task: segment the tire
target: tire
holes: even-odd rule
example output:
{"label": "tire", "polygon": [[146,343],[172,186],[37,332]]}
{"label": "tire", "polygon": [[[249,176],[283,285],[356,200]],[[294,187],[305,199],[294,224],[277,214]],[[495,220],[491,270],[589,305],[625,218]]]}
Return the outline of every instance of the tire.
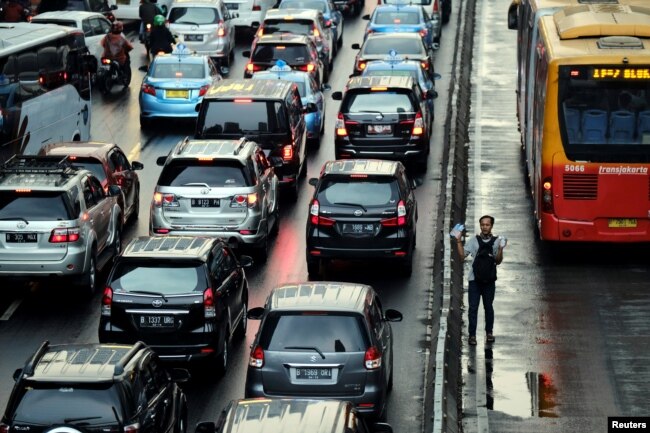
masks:
{"label": "tire", "polygon": [[141,130],[146,130],[150,128],[152,124],[152,119],[140,115],[140,126]]}
{"label": "tire", "polygon": [[229,366],[229,336],[230,334],[229,329],[226,329],[220,353],[217,356],[217,370],[222,376],[226,373]]}
{"label": "tire", "polygon": [[318,278],[320,275],[320,266],[321,264],[319,259],[314,259],[310,257],[307,257],[307,268],[308,274],[310,278]]}
{"label": "tire", "polygon": [[262,264],[266,263],[268,259],[269,249],[269,236],[268,221],[266,227],[266,231],[265,235],[264,240],[261,246],[256,247],[254,252],[255,258],[258,263]]}
{"label": "tire", "polygon": [[96,254],[94,250],[92,250],[90,258],[88,271],[83,275],[79,284],[79,289],[84,297],[91,298],[95,293],[97,286],[97,273],[98,275]]}
{"label": "tire", "polygon": [[121,234],[122,236],[122,231],[120,227],[116,227],[116,237],[113,244],[112,249],[113,247],[113,260],[119,256],[122,251],[122,241]]}
{"label": "tire", "polygon": [[174,429],[174,433],[186,433],[187,431],[187,419],[186,410],[184,410],[176,425]]}
{"label": "tire", "polygon": [[134,198],[133,209],[129,217],[129,218],[128,222],[132,224],[133,224],[138,220],[139,216],[139,185]]}
{"label": "tire", "polygon": [[409,277],[412,275],[413,267],[413,248],[411,248],[411,250],[407,256],[403,261],[401,264],[400,269],[400,274],[404,277]]}
{"label": "tire", "polygon": [[273,226],[271,230],[270,234],[276,237],[279,231],[279,220],[280,222],[279,213],[279,206],[276,202],[276,209],[273,214],[274,225]]}
{"label": "tire", "polygon": [[243,305],[243,311],[244,313],[235,331],[235,338],[239,340],[244,340],[246,335],[247,325],[248,320],[247,315],[247,300],[244,300]]}
{"label": "tire", "polygon": [[[340,35],[342,36],[338,39],[337,43],[337,47],[340,48],[342,47],[343,43],[343,34]],[[338,54],[338,49],[337,52]]]}
{"label": "tire", "polygon": [[394,371],[393,372],[394,359],[392,355],[393,353],[391,347],[391,363],[390,374],[389,379],[387,385],[387,393],[389,393],[392,391],[393,387],[393,383]]}

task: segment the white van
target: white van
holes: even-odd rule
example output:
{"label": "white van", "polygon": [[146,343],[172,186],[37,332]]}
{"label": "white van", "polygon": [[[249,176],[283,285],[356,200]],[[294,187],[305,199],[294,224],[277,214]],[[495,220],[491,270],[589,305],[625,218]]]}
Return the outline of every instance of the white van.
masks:
{"label": "white van", "polygon": [[279,1],[273,0],[224,0],[227,8],[232,12],[236,12],[239,16],[233,19],[233,24],[237,27],[244,27],[255,30],[261,24],[265,17],[267,10],[272,8],[279,4]]}
{"label": "white van", "polygon": [[[120,20],[139,20],[139,8],[141,1],[139,0],[114,0],[119,8],[113,12],[115,17]],[[157,4],[163,11],[162,15],[166,17],[171,6],[172,0],[157,0]]]}

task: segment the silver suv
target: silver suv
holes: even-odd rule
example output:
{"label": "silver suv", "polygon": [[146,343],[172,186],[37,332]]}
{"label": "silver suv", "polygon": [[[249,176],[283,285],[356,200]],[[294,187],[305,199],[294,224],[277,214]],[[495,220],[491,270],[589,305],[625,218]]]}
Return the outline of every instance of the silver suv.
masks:
{"label": "silver suv", "polygon": [[151,207],[150,235],[218,236],[224,238],[232,248],[253,248],[258,261],[265,262],[268,253],[269,235],[277,231],[279,222],[278,179],[273,169],[283,162],[273,157],[270,163],[263,150],[254,142],[243,138],[236,140],[193,140],[185,137],[168,155],[157,158],[157,164],[163,167],[156,186]]}
{"label": "silver suv", "polygon": [[117,185],[110,185],[105,191],[100,182],[90,171],[73,165],[67,156],[14,156],[0,167],[0,277],[37,278],[68,277],[89,296],[93,294],[97,285],[97,271],[121,252],[122,215],[118,201],[121,191]]}
{"label": "silver suv", "polygon": [[235,43],[235,28],[232,19],[238,17],[238,13],[229,11],[221,0],[175,0],[172,4],[168,15],[169,27],[172,33],[179,36],[178,42],[183,42],[190,50],[199,54],[210,56],[221,68],[223,73],[227,73],[233,58]]}

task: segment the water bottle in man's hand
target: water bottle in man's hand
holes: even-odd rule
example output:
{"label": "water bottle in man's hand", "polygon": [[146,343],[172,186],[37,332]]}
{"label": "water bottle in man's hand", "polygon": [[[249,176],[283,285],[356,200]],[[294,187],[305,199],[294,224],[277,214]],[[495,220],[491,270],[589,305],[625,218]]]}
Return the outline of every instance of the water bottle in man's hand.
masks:
{"label": "water bottle in man's hand", "polygon": [[453,228],[450,233],[450,237],[456,239],[460,239],[461,236],[463,231],[464,231],[465,227],[462,223],[457,223]]}
{"label": "water bottle in man's hand", "polygon": [[507,244],[507,238],[504,236],[499,236],[498,235],[499,245],[501,248],[505,248]]}

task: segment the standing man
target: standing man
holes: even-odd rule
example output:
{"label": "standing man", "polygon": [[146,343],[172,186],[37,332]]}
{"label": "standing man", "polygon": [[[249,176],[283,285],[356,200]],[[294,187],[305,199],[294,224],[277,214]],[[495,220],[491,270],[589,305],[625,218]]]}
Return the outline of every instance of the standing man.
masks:
{"label": "standing man", "polygon": [[464,248],[461,238],[463,232],[458,232],[455,237],[459,255],[463,261],[469,255],[473,256],[472,267],[468,277],[469,285],[468,289],[469,309],[469,338],[467,342],[471,345],[477,345],[476,335],[478,308],[482,297],[485,314],[485,324],[486,340],[489,344],[495,341],[493,333],[494,315],[493,302],[495,294],[496,268],[503,260],[503,251],[507,242],[506,237],[495,237],[492,233],[494,218],[489,215],[484,215],[479,219],[480,229],[480,235],[470,238]]}

